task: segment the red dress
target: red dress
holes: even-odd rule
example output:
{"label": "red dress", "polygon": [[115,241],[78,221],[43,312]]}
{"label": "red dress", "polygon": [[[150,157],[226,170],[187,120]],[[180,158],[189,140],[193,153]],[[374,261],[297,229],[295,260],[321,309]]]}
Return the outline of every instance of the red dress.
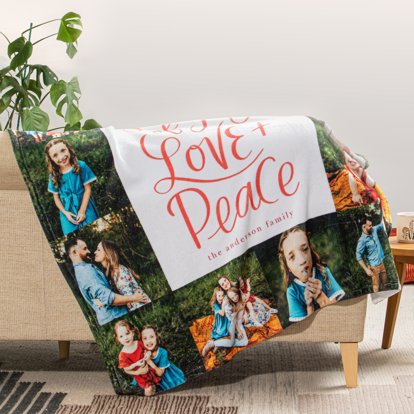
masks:
{"label": "red dress", "polygon": [[[119,355],[119,363],[118,367],[123,369],[127,368],[134,363],[142,359],[145,353],[145,349],[143,343],[140,341],[136,341],[138,342],[136,350],[132,353],[128,353],[121,351]],[[149,387],[153,385],[158,385],[162,378],[156,375],[153,368],[149,367],[148,373],[141,375],[134,375],[135,380],[140,387],[144,389]],[[138,370],[137,366],[134,370]]]}

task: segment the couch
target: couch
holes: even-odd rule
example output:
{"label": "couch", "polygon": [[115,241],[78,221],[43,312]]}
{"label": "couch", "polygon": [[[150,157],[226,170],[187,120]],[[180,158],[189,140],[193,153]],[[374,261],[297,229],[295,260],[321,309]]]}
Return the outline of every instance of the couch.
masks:
{"label": "couch", "polygon": [[[70,341],[90,341],[94,339],[76,300],[61,273],[54,259],[31,203],[30,197],[16,162],[9,137],[6,132],[0,132],[0,324],[0,340],[58,341],[60,358],[68,358]],[[299,324],[294,324],[269,341],[286,341],[335,342],[339,343],[347,387],[357,387],[358,353],[358,342],[363,341],[367,300],[367,296],[346,300],[323,309]]]}

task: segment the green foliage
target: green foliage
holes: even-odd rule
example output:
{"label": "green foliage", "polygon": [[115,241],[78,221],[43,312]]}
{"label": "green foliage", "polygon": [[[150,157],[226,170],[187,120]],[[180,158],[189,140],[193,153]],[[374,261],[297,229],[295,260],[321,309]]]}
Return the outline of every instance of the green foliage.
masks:
{"label": "green foliage", "polygon": [[76,44],[77,40],[81,34],[82,30],[82,24],[80,15],[72,12],[69,12],[62,17],[59,29],[57,36],[57,40],[64,41],[67,45],[66,52],[70,58],[73,58],[77,51],[75,44]]}
{"label": "green foliage", "polygon": [[[59,116],[64,117],[66,124],[72,126],[78,123],[82,119],[82,115],[78,107],[79,99],[81,93],[78,80],[75,76],[69,83],[62,80],[55,82],[50,89],[50,96],[52,104],[56,107],[56,112]],[[64,106],[66,106],[65,114],[61,113]]]}
{"label": "green foliage", "polygon": [[33,72],[34,76],[35,74],[36,85],[41,85],[40,80],[41,82],[41,76],[44,86],[50,86],[57,82],[57,76],[49,67],[45,65],[40,65],[34,64],[27,67],[27,68],[29,79]]}
{"label": "green foliage", "polygon": [[[95,120],[88,120],[81,126],[82,115],[79,109],[79,100],[81,92],[77,78],[73,77],[71,81],[59,80],[57,75],[46,65],[28,63],[35,45],[53,36],[66,44],[66,53],[72,59],[77,52],[76,43],[82,31],[82,24],[80,16],[70,11],[60,19],[55,19],[35,25],[31,24],[29,28],[21,33],[19,37],[11,42],[5,33],[1,33],[8,43],[7,53],[10,60],[9,64],[0,70],[0,115],[6,112],[6,118],[5,129],[10,128],[37,131],[48,131],[50,120],[48,114],[40,107],[49,95],[57,114],[64,119],[66,125],[52,129],[78,130],[85,130],[101,127]],[[56,22],[60,22],[59,31],[33,42],[32,35],[36,28]]]}
{"label": "green foliage", "polygon": [[10,68],[12,70],[14,70],[20,66],[24,65],[25,63],[30,57],[32,55],[33,47],[32,43],[26,39],[22,36],[21,36],[9,44],[8,49],[8,55],[10,59],[11,57]]}
{"label": "green foliage", "polygon": [[37,106],[27,109],[23,109],[22,114],[22,126],[24,130],[32,131],[39,127],[43,130],[47,128],[50,122],[48,114],[41,109]]}

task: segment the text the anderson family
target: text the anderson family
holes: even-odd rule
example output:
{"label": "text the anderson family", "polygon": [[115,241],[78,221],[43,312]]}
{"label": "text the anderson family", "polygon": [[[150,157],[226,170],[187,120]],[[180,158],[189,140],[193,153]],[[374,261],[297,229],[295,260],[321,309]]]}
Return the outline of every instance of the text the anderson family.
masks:
{"label": "text the anderson family", "polygon": [[[240,237],[236,237],[232,242],[225,246],[225,248],[221,250],[211,251],[207,256],[209,261],[216,259],[240,245],[244,243],[251,237],[253,237],[263,231],[263,226],[256,226],[256,227],[248,231],[244,236]],[[292,219],[293,215],[292,211],[286,211],[279,216],[272,219],[265,221],[265,228],[270,228],[268,227],[276,226],[280,223],[285,220]]]}

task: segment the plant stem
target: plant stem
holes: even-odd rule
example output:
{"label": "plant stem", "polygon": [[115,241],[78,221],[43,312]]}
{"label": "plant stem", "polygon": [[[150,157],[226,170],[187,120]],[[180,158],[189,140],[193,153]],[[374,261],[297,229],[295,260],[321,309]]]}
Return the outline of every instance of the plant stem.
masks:
{"label": "plant stem", "polygon": [[[22,86],[23,84],[23,79],[24,81],[27,75],[27,59],[25,63],[24,64],[23,73]],[[30,23],[29,33],[28,38],[29,43],[31,39],[32,30],[33,26],[33,23]]]}
{"label": "plant stem", "polygon": [[27,32],[38,27],[42,26],[55,21],[59,21],[62,19],[53,19],[48,21],[47,21],[43,23],[36,25],[28,29],[21,33],[22,35]]}
{"label": "plant stem", "polygon": [[49,129],[48,132],[60,129],[64,128],[64,126],[60,127],[54,128],[53,129]]}
{"label": "plant stem", "polygon": [[3,37],[7,40],[9,44],[11,43],[7,36],[2,32],[0,32],[1,35],[3,35]]}
{"label": "plant stem", "polygon": [[[21,82],[23,88],[24,86],[24,82],[26,78],[27,74],[27,59],[24,64],[24,65],[21,77]],[[33,26],[33,23],[30,23],[30,26],[28,30],[29,31],[28,40],[30,42]],[[18,112],[17,125],[17,130],[19,129],[20,121],[20,112]]]}
{"label": "plant stem", "polygon": [[39,107],[41,104],[50,93],[50,90],[49,90],[40,101],[39,103]]}
{"label": "plant stem", "polygon": [[9,117],[5,126],[5,129],[7,129],[7,127],[12,127],[12,119],[15,111],[15,107],[13,107],[13,109]]}
{"label": "plant stem", "polygon": [[33,46],[42,41],[50,37],[54,36],[58,34],[58,32],[55,33],[50,35],[49,35],[37,41],[32,44]]}

